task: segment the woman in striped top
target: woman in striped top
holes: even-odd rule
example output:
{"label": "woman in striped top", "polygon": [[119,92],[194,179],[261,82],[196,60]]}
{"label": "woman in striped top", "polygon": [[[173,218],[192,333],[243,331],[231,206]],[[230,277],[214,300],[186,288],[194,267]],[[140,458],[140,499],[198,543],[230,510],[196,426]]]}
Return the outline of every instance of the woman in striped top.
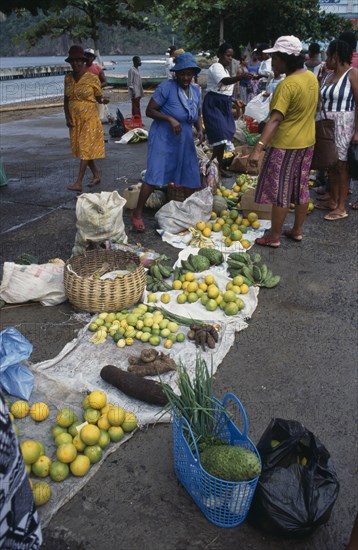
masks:
{"label": "woman in striped top", "polygon": [[358,143],[358,70],[350,66],[353,52],[348,43],[341,40],[334,40],[328,45],[326,66],[333,71],[324,78],[321,89],[322,100],[329,119],[335,119],[335,137],[339,159],[336,165],[328,171],[328,175],[330,183],[330,196],[328,200],[320,203],[320,208],[325,208],[331,211],[323,218],[329,221],[335,221],[347,217],[346,202],[349,189],[349,175],[347,161],[347,151],[351,142]]}

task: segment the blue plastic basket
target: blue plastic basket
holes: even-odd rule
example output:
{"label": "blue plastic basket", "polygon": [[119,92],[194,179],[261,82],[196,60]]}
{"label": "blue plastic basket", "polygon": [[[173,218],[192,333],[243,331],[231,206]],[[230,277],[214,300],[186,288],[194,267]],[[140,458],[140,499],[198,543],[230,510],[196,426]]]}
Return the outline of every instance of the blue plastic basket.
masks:
{"label": "blue plastic basket", "polygon": [[[205,471],[201,465],[199,453],[195,441],[193,433],[186,418],[174,415],[173,423],[174,441],[174,466],[177,477],[209,521],[221,527],[227,528],[237,526],[245,520],[249,510],[259,476],[249,481],[241,482],[231,482],[216,478]],[[243,447],[255,453],[261,462],[259,454],[255,446],[247,435],[248,427],[246,413],[239,399],[234,394],[227,394],[224,398],[222,403],[215,398],[215,402],[219,405],[217,410],[218,426],[215,435],[229,444]],[[243,423],[243,433],[238,429],[226,414],[222,412],[221,406],[226,408],[230,399],[238,407]],[[194,455],[190,447],[189,441],[194,449]]]}

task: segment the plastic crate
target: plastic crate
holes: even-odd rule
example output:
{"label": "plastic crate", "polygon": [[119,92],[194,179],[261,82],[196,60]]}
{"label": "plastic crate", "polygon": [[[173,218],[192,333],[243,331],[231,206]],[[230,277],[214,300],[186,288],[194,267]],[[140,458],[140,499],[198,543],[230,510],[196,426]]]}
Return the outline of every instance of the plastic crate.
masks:
{"label": "plastic crate", "polygon": [[[173,422],[174,442],[174,468],[178,478],[205,516],[209,521],[221,527],[227,528],[236,526],[244,521],[248,513],[259,477],[243,482],[231,482],[216,478],[205,471],[201,465],[199,453],[195,441],[193,433],[186,418],[174,416]],[[261,463],[259,453],[247,434],[248,428],[246,413],[239,399],[234,394],[227,394],[224,398],[222,404],[219,400],[215,400],[218,405],[217,413],[218,425],[215,435],[230,444],[244,447],[256,454]],[[222,412],[221,406],[226,407],[231,399],[238,408],[243,421],[243,433],[238,429],[226,414]],[[189,441],[194,449],[194,454],[189,446]]]}
{"label": "plastic crate", "polygon": [[127,132],[128,131],[129,131],[136,128],[142,128],[143,124],[142,125],[142,120],[140,115],[127,115],[124,119],[124,126]]}

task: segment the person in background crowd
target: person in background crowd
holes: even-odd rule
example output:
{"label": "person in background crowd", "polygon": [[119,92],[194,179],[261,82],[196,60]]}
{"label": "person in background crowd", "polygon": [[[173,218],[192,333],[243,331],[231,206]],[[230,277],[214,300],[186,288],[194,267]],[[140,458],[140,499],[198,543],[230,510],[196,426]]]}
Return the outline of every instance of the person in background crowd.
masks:
{"label": "person in background crowd", "polygon": [[259,204],[272,204],[271,230],[262,237],[255,240],[255,244],[276,248],[280,246],[281,230],[291,203],[295,204],[295,216],[293,228],[284,231],[285,236],[296,242],[302,241],[302,228],[307,212],[309,200],[309,176],[315,141],[315,117],[319,93],[319,87],[317,79],[311,72],[304,69],[304,57],[300,40],[294,36],[280,36],[272,47],[263,53],[272,54],[272,67],[280,74],[286,74],[286,78],[279,83],[272,96],[270,103],[270,116],[264,127],[260,140],[256,144],[249,158],[249,164],[253,166],[257,165],[262,149],[267,148],[258,181],[255,199]]}
{"label": "person in background crowd", "polygon": [[102,97],[102,92],[99,78],[86,70],[86,61],[83,48],[78,45],[72,45],[65,61],[71,64],[72,72],[66,74],[64,84],[64,107],[66,122],[70,132],[71,147],[73,156],[80,159],[80,167],[77,179],[74,184],[67,186],[68,190],[82,192],[82,182],[88,166],[94,176],[88,185],[92,187],[100,183],[101,179],[94,159],[105,157],[103,128],[96,107],[96,103],[107,104],[109,100]]}
{"label": "person in background crowd", "polygon": [[253,98],[254,94],[254,89],[252,84],[253,80],[253,74],[248,70],[249,56],[246,54],[242,54],[240,57],[240,65],[237,71],[236,76],[242,76],[241,80],[236,84],[237,92],[237,96],[243,103],[246,106],[249,101]]}
{"label": "person in background crowd", "polygon": [[273,74],[272,69],[272,62],[270,54],[265,53],[269,47],[269,45],[265,43],[260,43],[254,51],[257,55],[259,60],[260,60],[260,64],[258,70],[257,78],[259,79],[257,92],[265,91],[269,78],[272,78]]}
{"label": "person in background crowd", "polygon": [[0,391],[0,549],[24,549],[39,550],[42,544],[42,536],[40,523],[24,462],[4,398]]}
{"label": "person in background crowd", "polygon": [[349,183],[350,177],[348,171],[347,154],[350,143],[358,143],[358,69],[351,67],[352,49],[348,42],[341,40],[334,40],[328,45],[326,66],[332,71],[323,79],[321,90],[322,101],[328,118],[335,120],[335,138],[339,160],[333,167],[328,170],[328,175],[330,190],[327,197],[323,196],[321,201],[316,206],[320,209],[331,210],[323,218],[328,221],[334,221],[348,217],[346,202],[349,189]]}
{"label": "person in background crowd", "polygon": [[277,86],[285,77],[285,75],[280,74],[273,66],[273,77],[269,80],[266,88],[266,92],[264,92],[265,95],[269,95],[273,93],[275,90]]}
{"label": "person in background crowd", "polygon": [[141,65],[141,58],[138,56],[134,56],[132,59],[133,63],[133,67],[130,68],[128,72],[128,78],[127,82],[129,94],[131,100],[132,106],[132,115],[135,116],[136,115],[141,116],[140,103],[141,99],[144,95],[141,77],[138,69]]}
{"label": "person in background crowd", "polygon": [[98,64],[94,63],[96,56],[94,50],[90,48],[86,48],[84,51],[86,63],[87,71],[95,75],[99,78],[101,85],[102,88],[106,86],[107,86],[107,82],[104,71],[103,70]]}
{"label": "person in background crowd", "polygon": [[320,45],[317,43],[312,43],[309,45],[308,52],[308,58],[305,63],[305,68],[306,68],[311,71],[312,71],[315,76],[318,77],[322,64],[320,54]]}
{"label": "person in background crowd", "polygon": [[260,64],[260,62],[257,56],[257,52],[252,52],[251,57],[247,66],[249,72],[253,75],[253,79],[251,80],[251,84],[253,88],[254,97],[256,94],[257,96],[258,84],[258,71]]}
{"label": "person in background crowd", "polygon": [[227,43],[220,44],[218,52],[218,62],[211,65],[208,72],[207,87],[207,92],[203,104],[203,116],[206,134],[213,151],[211,160],[217,159],[223,177],[227,175],[222,168],[222,164],[225,146],[232,144],[232,140],[235,132],[235,123],[232,108],[233,101],[232,97],[235,84],[243,79],[251,79],[252,75],[249,72],[234,76],[230,76],[228,68],[231,64],[233,55],[233,49],[231,45]]}
{"label": "person in background crowd", "polygon": [[158,86],[149,102],[146,112],[147,116],[153,119],[149,134],[147,168],[145,175],[145,181],[141,187],[137,206],[131,213],[131,221],[133,229],[139,232],[145,231],[142,213],[144,207],[155,186],[163,186],[173,183],[177,187],[183,187],[186,197],[201,188],[199,165],[193,135],[192,126],[194,125],[197,131],[197,138],[200,144],[203,140],[201,120],[201,94],[200,87],[191,83],[193,77],[201,71],[191,53],[186,52],[176,57],[176,62],[171,70],[174,74],[174,79],[167,80]]}
{"label": "person in background crowd", "polygon": [[174,53],[177,49],[178,48],[174,45],[173,45],[168,48],[167,53],[169,53],[169,55],[166,59],[165,64],[165,71],[166,75],[169,80],[173,79],[173,74],[171,70],[174,64]]}

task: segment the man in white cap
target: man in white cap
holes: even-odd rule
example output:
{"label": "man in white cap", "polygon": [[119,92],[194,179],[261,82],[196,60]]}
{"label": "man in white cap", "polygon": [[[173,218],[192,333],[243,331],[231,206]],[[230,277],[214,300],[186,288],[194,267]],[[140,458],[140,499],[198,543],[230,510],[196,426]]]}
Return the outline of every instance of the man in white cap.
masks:
{"label": "man in white cap", "polygon": [[85,60],[86,58],[87,71],[99,77],[101,84],[102,89],[103,87],[107,86],[107,83],[105,75],[103,70],[98,64],[94,63],[95,58],[96,60],[96,55],[93,49],[91,48],[87,48],[84,50]]}

